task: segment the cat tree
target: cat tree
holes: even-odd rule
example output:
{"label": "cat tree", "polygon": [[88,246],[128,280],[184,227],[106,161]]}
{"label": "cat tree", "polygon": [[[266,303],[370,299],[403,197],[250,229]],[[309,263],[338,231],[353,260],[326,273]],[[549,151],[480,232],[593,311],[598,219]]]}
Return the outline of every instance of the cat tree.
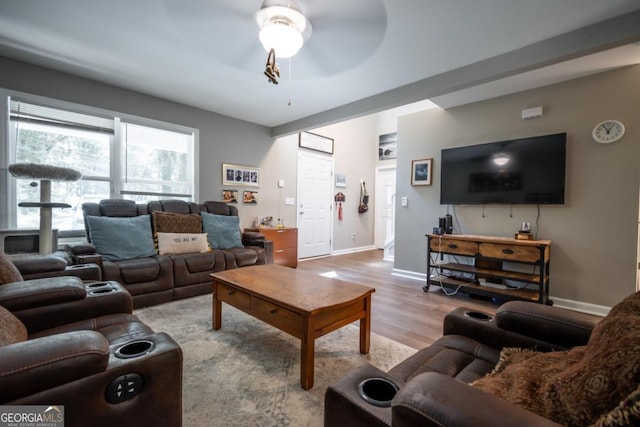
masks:
{"label": "cat tree", "polygon": [[76,181],[80,179],[82,175],[79,171],[69,168],[38,164],[28,163],[16,163],[9,166],[9,171],[11,175],[17,178],[30,179],[40,179],[40,202],[25,202],[19,203],[18,207],[34,207],[40,209],[39,249],[40,254],[49,254],[53,252],[52,243],[52,208],[67,208],[72,207],[68,204],[64,203],[55,203],[51,202],[51,181]]}

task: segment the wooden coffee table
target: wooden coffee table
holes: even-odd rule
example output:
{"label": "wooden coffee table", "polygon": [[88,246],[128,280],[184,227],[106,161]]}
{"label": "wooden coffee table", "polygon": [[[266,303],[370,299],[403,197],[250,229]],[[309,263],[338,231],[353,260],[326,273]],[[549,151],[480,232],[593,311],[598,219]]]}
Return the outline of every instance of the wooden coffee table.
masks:
{"label": "wooden coffee table", "polygon": [[313,386],[314,376],[314,351],[315,339],[360,319],[360,352],[366,355],[369,351],[370,343],[371,296],[375,289],[373,288],[273,264],[245,267],[211,274],[213,286],[212,321],[214,331],[221,328],[222,301],[289,334],[301,339],[301,385],[304,390],[309,389]]}

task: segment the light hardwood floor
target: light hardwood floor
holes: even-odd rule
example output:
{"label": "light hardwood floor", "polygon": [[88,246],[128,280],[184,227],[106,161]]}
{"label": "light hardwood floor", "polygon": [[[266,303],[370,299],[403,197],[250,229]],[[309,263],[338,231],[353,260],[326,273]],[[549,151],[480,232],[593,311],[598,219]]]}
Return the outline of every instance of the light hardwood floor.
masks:
{"label": "light hardwood floor", "polygon": [[324,273],[335,271],[339,279],[363,284],[377,289],[372,298],[372,331],[393,340],[417,349],[427,346],[442,336],[442,321],[448,312],[460,306],[465,306],[494,314],[497,305],[487,301],[471,298],[464,294],[448,296],[433,286],[428,294],[422,290],[425,282],[391,275],[394,263],[383,260],[383,250],[372,250],[350,254],[302,260],[298,263],[298,269],[318,273]]}

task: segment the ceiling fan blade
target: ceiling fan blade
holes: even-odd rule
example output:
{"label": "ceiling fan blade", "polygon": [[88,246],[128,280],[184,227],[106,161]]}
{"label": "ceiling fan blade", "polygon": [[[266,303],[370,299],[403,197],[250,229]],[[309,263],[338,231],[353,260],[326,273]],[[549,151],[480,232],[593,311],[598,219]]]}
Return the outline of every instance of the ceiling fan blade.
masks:
{"label": "ceiling fan blade", "polygon": [[311,23],[312,27],[312,34],[298,54],[300,58],[297,68],[298,74],[304,77],[333,74],[352,68],[363,62],[375,52],[383,40],[386,32],[387,24],[386,9],[382,0],[353,0],[345,1],[330,0],[319,2],[299,2],[301,8]]}
{"label": "ceiling fan blade", "polygon": [[253,17],[261,4],[258,0],[253,2],[229,0],[193,0],[187,3],[182,0],[165,0],[165,5],[168,17],[175,23],[177,32],[192,46],[223,63],[245,69],[252,69],[255,61],[263,50],[258,39],[258,25]]}

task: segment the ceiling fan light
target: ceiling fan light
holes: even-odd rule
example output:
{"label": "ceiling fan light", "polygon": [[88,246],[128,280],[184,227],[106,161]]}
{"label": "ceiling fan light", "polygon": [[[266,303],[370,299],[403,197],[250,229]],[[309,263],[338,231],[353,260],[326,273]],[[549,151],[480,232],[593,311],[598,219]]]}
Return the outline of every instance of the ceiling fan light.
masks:
{"label": "ceiling fan light", "polygon": [[261,27],[259,35],[259,39],[263,46],[267,52],[274,48],[277,58],[288,58],[294,56],[300,49],[304,42],[302,35],[299,31],[283,21],[275,20]]}

